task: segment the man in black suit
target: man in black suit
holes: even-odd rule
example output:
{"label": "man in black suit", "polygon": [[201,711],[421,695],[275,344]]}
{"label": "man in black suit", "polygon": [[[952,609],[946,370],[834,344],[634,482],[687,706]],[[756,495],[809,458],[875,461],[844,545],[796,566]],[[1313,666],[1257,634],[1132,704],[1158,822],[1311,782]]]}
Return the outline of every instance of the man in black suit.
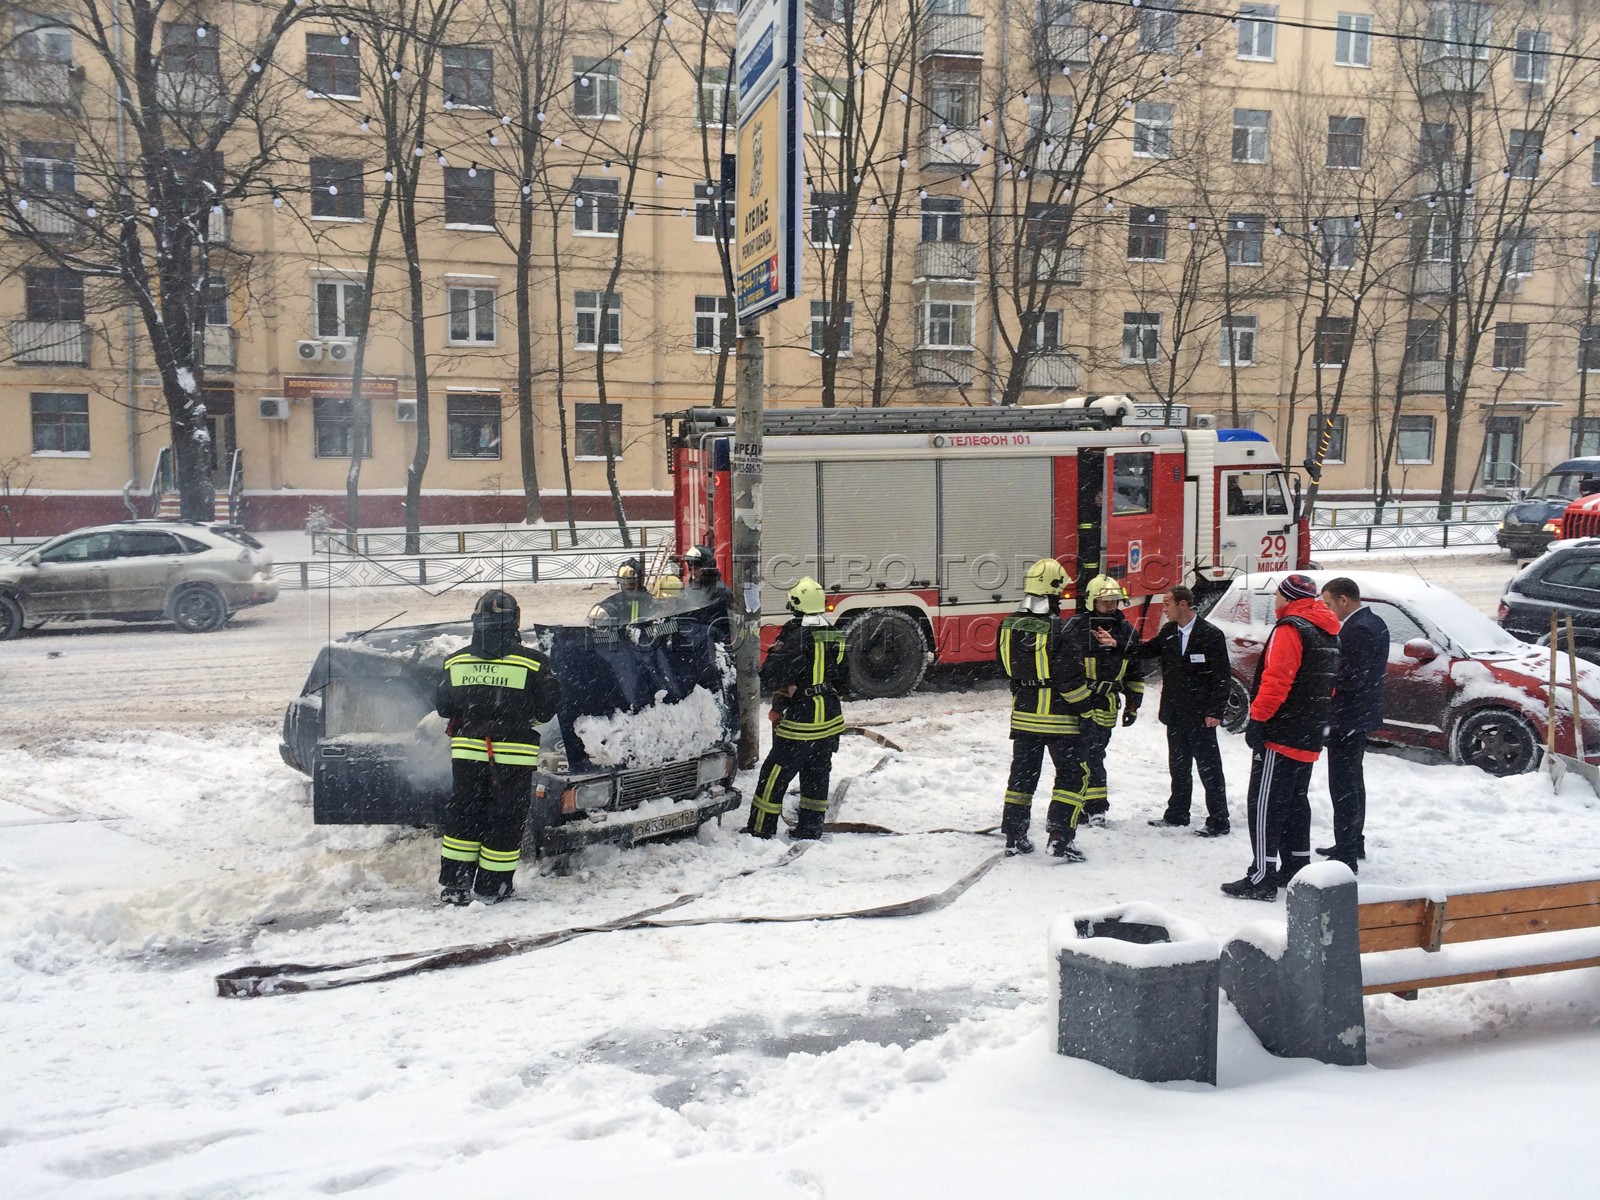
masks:
{"label": "man in black suit", "polygon": [[1350,578],[1340,577],[1325,582],[1320,597],[1340,620],[1340,664],[1336,682],[1328,748],[1329,787],[1333,811],[1334,845],[1319,849],[1321,856],[1339,861],[1356,870],[1358,860],[1365,857],[1364,830],[1366,800],[1363,761],[1368,733],[1382,727],[1382,689],[1387,666],[1390,641],[1386,623],[1361,600],[1359,586]]}
{"label": "man in black suit", "polygon": [[1167,620],[1156,636],[1142,648],[1145,656],[1161,658],[1162,682],[1158,719],[1166,726],[1169,755],[1170,797],[1163,815],[1148,824],[1159,827],[1189,826],[1192,795],[1192,770],[1197,767],[1205,794],[1208,817],[1198,836],[1218,837],[1230,833],[1225,779],[1217,739],[1217,729],[1222,723],[1231,676],[1225,638],[1219,629],[1196,614],[1192,589],[1177,585],[1164,597],[1163,610]]}

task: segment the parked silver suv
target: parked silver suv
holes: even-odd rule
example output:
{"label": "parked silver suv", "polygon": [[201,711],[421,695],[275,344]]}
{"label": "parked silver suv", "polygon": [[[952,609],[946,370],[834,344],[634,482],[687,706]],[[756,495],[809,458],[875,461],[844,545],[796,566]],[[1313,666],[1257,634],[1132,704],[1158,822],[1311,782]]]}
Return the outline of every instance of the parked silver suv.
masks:
{"label": "parked silver suv", "polygon": [[239,526],[179,521],[133,521],[80,529],[0,560],[0,641],[40,623],[63,619],[171,620],[180,630],[193,633],[208,632],[222,626],[238,608],[275,601],[278,591],[267,550]]}

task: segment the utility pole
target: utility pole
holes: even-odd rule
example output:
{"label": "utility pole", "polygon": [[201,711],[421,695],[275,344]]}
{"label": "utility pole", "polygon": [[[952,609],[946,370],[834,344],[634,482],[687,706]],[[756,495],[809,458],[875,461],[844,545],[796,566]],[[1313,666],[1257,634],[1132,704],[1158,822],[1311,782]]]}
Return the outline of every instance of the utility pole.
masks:
{"label": "utility pole", "polygon": [[760,760],[760,613],[764,375],[764,344],[758,316],[740,323],[737,354],[735,438],[730,461],[733,491],[732,554],[733,584],[742,617],[735,653],[736,683],[741,729],[738,756],[740,769],[754,769]]}

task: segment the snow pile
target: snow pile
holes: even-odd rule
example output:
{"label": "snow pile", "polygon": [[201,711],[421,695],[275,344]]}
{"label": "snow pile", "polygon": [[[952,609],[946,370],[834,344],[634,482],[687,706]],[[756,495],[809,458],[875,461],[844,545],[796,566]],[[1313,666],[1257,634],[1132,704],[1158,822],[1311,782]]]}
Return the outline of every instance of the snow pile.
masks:
{"label": "snow pile", "polygon": [[638,712],[579,716],[573,725],[590,759],[598,765],[634,768],[652,766],[699,756],[706,748],[722,740],[723,716],[719,698],[704,687],[699,687],[677,702],[665,702],[666,690],[658,691],[651,706]]}

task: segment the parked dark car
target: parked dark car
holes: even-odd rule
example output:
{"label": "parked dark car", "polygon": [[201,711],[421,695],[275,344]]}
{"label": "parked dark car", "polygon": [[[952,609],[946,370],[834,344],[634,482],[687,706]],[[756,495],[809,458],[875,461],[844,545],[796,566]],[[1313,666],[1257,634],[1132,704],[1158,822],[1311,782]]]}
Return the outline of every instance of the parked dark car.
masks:
{"label": "parked dark car", "polygon": [[279,590],[267,549],[241,527],[229,524],[179,521],[132,521],[77,530],[0,559],[0,641],[40,624],[60,620],[168,620],[187,633],[209,632],[224,625],[238,608],[275,601]]}
{"label": "parked dark car", "polygon": [[[540,763],[533,777],[524,847],[536,856],[558,855],[601,841],[622,845],[692,830],[742,803],[734,784],[738,719],[730,649],[715,621],[721,609],[697,609],[660,620],[605,628],[526,625],[522,639],[546,656],[563,689],[557,717],[541,730]],[[313,821],[318,824],[438,824],[451,786],[449,739],[433,705],[444,657],[469,644],[470,623],[447,623],[347,635],[320,651],[302,692],[286,709],[280,751],[285,762],[312,777]]]}
{"label": "parked dark car", "polygon": [[1543,553],[1556,538],[1555,523],[1569,504],[1580,496],[1583,480],[1600,477],[1600,455],[1566,460],[1555,467],[1509,509],[1496,534],[1496,543],[1519,559],[1535,557]]}
{"label": "parked dark car", "polygon": [[[1600,665],[1600,537],[1554,543],[1552,548],[1520,571],[1510,582],[1497,610],[1500,625],[1522,641],[1540,645],[1549,644],[1551,612],[1560,617],[1572,617],[1577,656]],[[1565,635],[1562,631],[1557,649],[1565,651]]]}

